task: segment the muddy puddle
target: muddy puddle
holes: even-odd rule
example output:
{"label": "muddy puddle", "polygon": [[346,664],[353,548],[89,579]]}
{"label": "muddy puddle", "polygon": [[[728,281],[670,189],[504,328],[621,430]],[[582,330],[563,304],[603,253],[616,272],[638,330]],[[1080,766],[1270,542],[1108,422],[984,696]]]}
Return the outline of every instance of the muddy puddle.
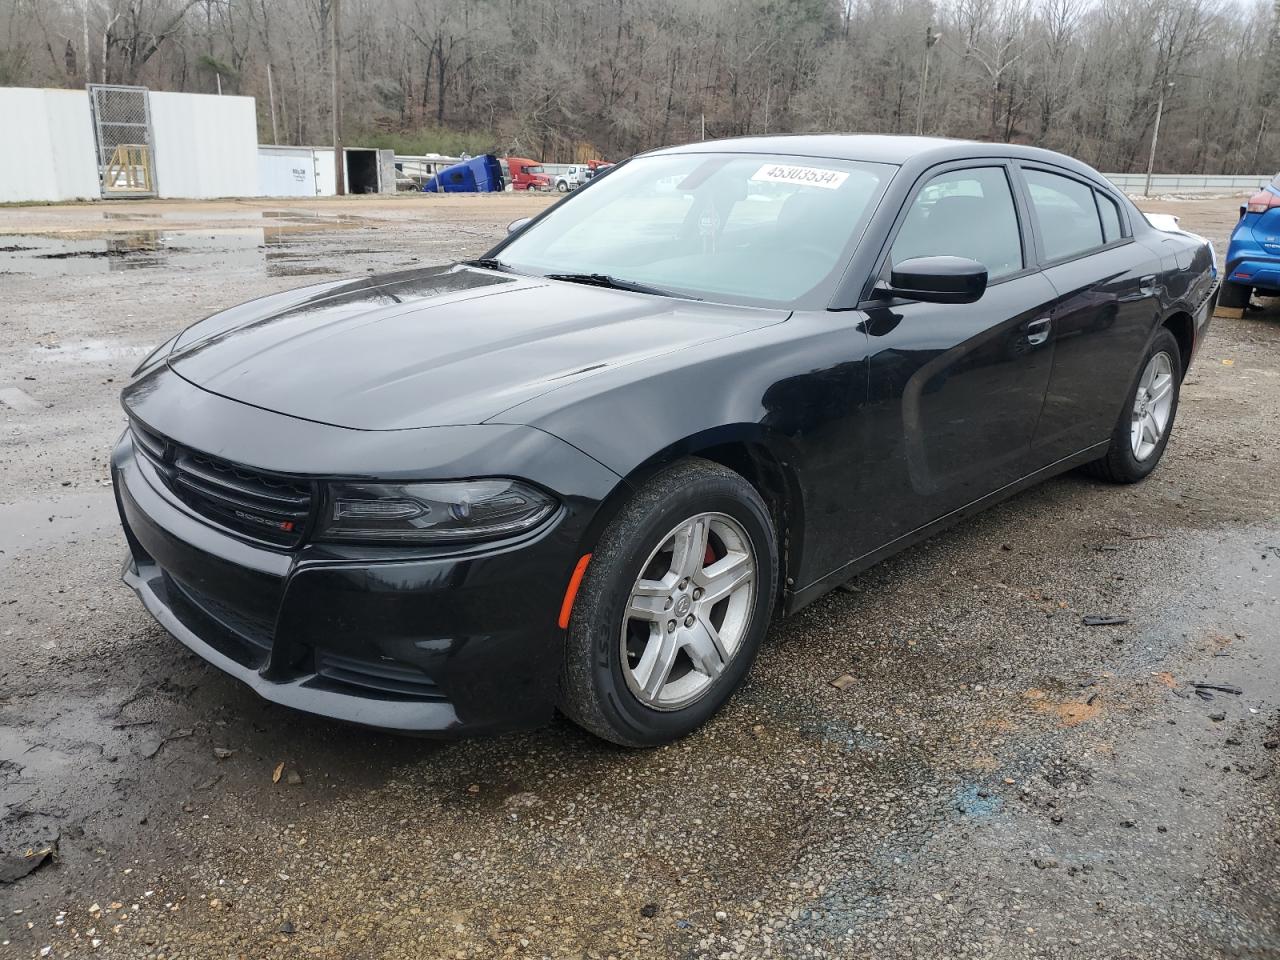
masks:
{"label": "muddy puddle", "polygon": [[[76,236],[19,235],[6,237],[0,247],[0,274],[24,274],[39,277],[91,276],[121,271],[215,269],[248,270],[268,276],[304,276],[341,274],[341,270],[321,262],[343,246],[342,240],[273,227],[245,227],[196,230],[149,229],[98,236]],[[294,223],[305,223],[315,219],[290,213],[288,217]],[[333,218],[324,219],[326,226],[332,225]]]}
{"label": "muddy puddle", "polygon": [[91,493],[70,495],[48,500],[28,500],[0,505],[0,569],[20,559],[34,557],[51,545],[69,543],[118,523],[115,505],[111,490],[104,483],[100,489]]}
{"label": "muddy puddle", "polygon": [[[268,209],[264,210],[244,209],[200,209],[199,218],[210,222],[229,221],[240,222],[258,220],[280,224],[322,225],[326,227],[366,225],[374,222],[370,218],[354,214],[337,214],[316,210],[294,209]],[[102,210],[98,213],[101,220],[111,222],[125,222],[134,220],[188,222],[192,219],[191,212],[185,210],[146,212],[133,210],[123,211]]]}

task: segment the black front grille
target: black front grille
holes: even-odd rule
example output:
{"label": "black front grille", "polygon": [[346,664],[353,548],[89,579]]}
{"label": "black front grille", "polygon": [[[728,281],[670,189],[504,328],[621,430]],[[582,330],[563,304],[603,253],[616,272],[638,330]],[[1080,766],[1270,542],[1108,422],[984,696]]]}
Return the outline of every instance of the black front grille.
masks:
{"label": "black front grille", "polygon": [[347,688],[364,695],[376,695],[388,699],[439,700],[445,699],[438,686],[422,672],[414,667],[390,661],[372,661],[343,656],[326,651],[316,651],[315,673],[335,689]]}
{"label": "black front grille", "polygon": [[163,437],[134,421],[130,426],[136,446],[157,468],[169,489],[193,510],[211,521],[257,540],[281,546],[294,546],[302,542],[315,498],[313,483],[258,471],[189,449]]}

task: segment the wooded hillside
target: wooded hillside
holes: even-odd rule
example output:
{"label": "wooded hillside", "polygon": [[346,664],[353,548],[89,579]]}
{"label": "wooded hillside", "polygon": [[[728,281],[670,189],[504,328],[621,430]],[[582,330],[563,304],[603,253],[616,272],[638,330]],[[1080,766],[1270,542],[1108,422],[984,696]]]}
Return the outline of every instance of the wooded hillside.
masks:
{"label": "wooded hillside", "polygon": [[[1273,6],[1216,0],[845,0],[342,0],[340,14],[345,135],[420,150],[496,149],[551,160],[621,157],[667,143],[706,137],[813,130],[912,133],[919,123],[925,133],[1034,143],[1071,153],[1110,173],[1142,169],[1161,90],[1166,94],[1157,172],[1255,173],[1275,170],[1280,160],[1274,105],[1280,93],[1280,38]],[[0,0],[0,85],[81,86],[89,79],[189,91],[251,94],[257,98],[262,142],[273,140],[267,76],[271,66],[279,143],[325,143],[329,135],[329,40],[334,0]],[[921,98],[927,35],[936,37]]]}

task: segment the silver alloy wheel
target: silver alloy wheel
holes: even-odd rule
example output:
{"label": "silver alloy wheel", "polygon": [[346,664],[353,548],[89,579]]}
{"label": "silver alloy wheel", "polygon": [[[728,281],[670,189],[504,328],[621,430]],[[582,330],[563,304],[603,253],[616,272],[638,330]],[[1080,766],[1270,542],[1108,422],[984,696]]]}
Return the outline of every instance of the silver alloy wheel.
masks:
{"label": "silver alloy wheel", "polygon": [[757,567],[755,552],[747,533],[737,521],[723,513],[703,513],[688,519],[668,533],[646,561],[630,595],[621,628],[622,669],[629,689],[645,705],[658,711],[685,708],[705,694],[739,651],[749,628],[754,601]]}
{"label": "silver alloy wheel", "polygon": [[1135,397],[1131,420],[1131,443],[1133,454],[1138,461],[1143,461],[1152,455],[1168,427],[1173,405],[1173,374],[1172,359],[1168,353],[1161,351],[1150,358],[1141,376]]}

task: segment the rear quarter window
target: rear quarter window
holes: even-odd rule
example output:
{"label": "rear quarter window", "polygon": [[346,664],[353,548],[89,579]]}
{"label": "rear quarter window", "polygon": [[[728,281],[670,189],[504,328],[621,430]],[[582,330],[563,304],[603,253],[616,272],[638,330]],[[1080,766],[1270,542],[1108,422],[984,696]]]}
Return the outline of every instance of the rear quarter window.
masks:
{"label": "rear quarter window", "polygon": [[1103,235],[1106,243],[1114,242],[1122,237],[1121,223],[1118,206],[1115,201],[1103,193],[1098,192],[1096,196],[1103,229]]}

